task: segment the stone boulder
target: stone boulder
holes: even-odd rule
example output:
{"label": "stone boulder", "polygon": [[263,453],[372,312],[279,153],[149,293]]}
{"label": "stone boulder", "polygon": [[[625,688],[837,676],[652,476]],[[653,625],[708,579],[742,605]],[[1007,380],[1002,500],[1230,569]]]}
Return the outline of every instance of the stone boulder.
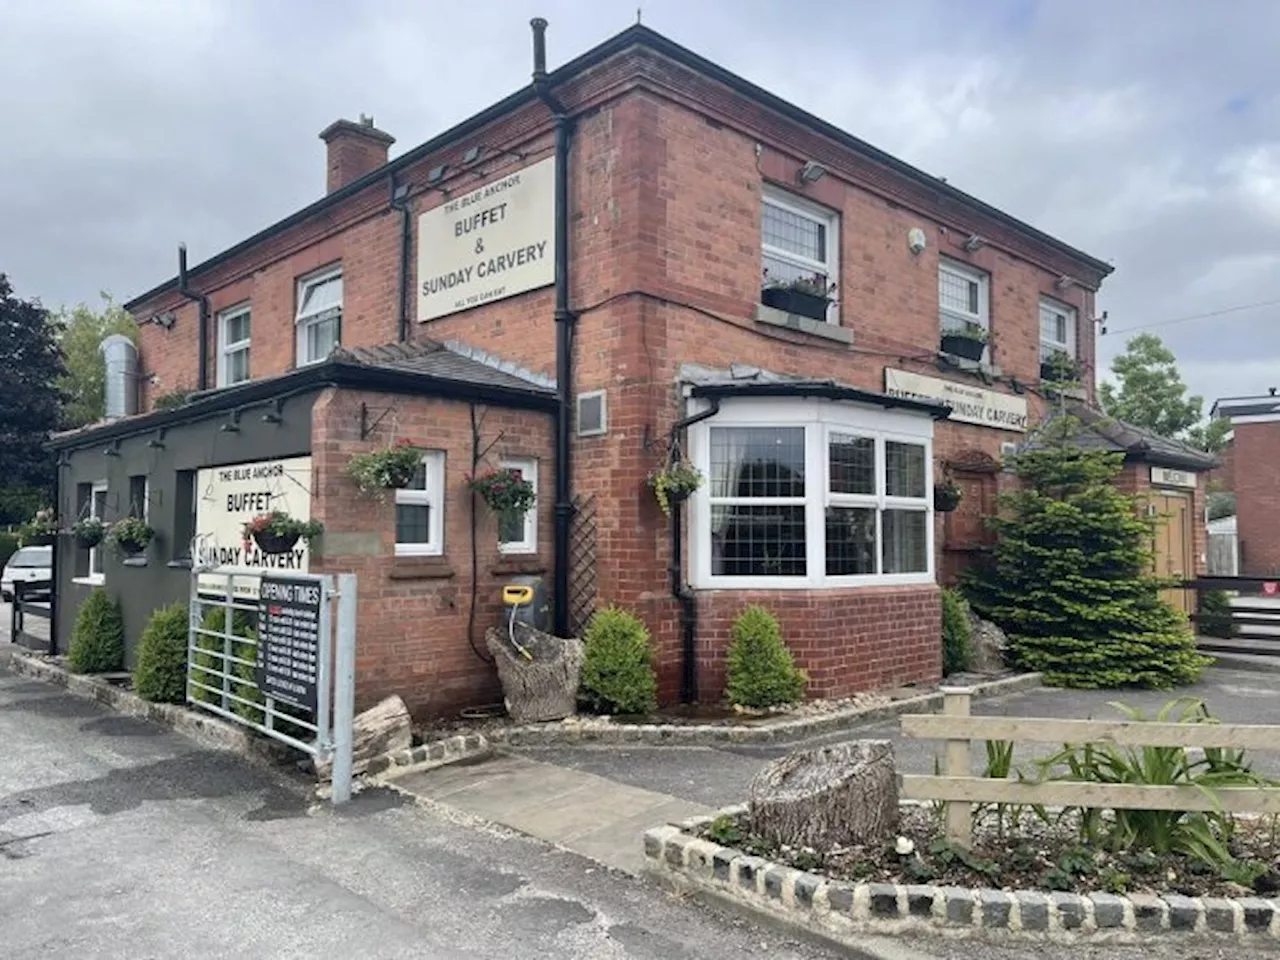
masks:
{"label": "stone boulder", "polygon": [[1001,628],[992,622],[984,619],[971,610],[970,615],[972,630],[972,654],[970,671],[981,673],[994,673],[1006,669],[1007,636]]}

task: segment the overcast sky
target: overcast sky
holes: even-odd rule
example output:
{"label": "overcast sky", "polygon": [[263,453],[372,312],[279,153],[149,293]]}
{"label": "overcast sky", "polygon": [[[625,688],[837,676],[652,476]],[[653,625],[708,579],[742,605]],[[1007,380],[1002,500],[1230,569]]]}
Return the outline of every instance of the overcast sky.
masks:
{"label": "overcast sky", "polygon": [[[813,0],[645,0],[645,24],[866,140],[1117,266],[1101,297],[1113,333],[1101,340],[1102,364],[1123,346],[1123,329],[1280,298],[1280,0]],[[530,16],[549,18],[549,62],[557,66],[635,21],[636,0],[362,0],[0,0],[0,90],[5,132],[0,138],[0,266],[21,294],[55,305],[95,299],[100,289],[124,300],[174,275],[179,239],[198,262],[319,197],[325,184],[320,129],[336,118],[370,113],[406,150],[528,82]],[[1178,355],[1187,381],[1210,400],[1280,385],[1280,303],[1156,328]]]}

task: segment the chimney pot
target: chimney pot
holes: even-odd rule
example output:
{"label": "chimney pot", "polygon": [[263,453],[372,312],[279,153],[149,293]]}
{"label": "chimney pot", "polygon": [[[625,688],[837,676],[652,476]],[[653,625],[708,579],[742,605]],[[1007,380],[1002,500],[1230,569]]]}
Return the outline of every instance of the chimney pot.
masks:
{"label": "chimney pot", "polygon": [[329,125],[319,135],[326,145],[327,192],[331,193],[377,169],[387,163],[389,147],[396,141],[391,135],[375,127],[373,117],[360,114],[358,122],[340,119]]}

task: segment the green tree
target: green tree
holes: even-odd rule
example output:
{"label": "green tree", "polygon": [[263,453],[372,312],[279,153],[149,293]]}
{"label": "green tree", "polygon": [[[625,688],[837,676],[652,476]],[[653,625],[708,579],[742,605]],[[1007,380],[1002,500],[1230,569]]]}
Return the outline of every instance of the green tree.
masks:
{"label": "green tree", "polygon": [[1080,448],[1075,441],[1080,425],[1070,417],[1059,417],[1046,422],[1029,450],[1012,459],[1021,487],[1000,497],[1000,514],[990,521],[998,538],[987,561],[969,574],[965,590],[974,608],[1007,631],[1012,659],[1020,668],[1044,672],[1049,684],[1085,688],[1132,686],[1162,688],[1194,682],[1209,660],[1199,655],[1186,617],[1160,599],[1161,582],[1150,574],[1155,519],[1138,510],[1136,498],[1120,493],[1113,482],[1122,468],[1123,454]]}
{"label": "green tree", "polygon": [[59,324],[37,300],[24,300],[14,296],[12,287],[5,274],[0,274],[0,452],[0,490],[6,490],[2,502],[20,504],[23,508],[47,495],[52,489],[55,476],[54,458],[44,447],[50,434],[59,424],[61,397],[57,384],[65,370],[58,346]]}
{"label": "green tree", "polygon": [[101,309],[96,311],[84,304],[60,311],[59,318],[63,327],[61,343],[67,373],[58,381],[65,398],[63,426],[67,428],[79,427],[102,419],[105,413],[105,362],[100,350],[101,341],[111,334],[122,334],[136,341],[137,325],[132,316],[114,302],[110,295],[104,292],[100,295],[103,302]]}
{"label": "green tree", "polygon": [[1217,452],[1222,448],[1231,423],[1220,419],[1204,422],[1202,418],[1203,396],[1187,394],[1187,387],[1180,375],[1175,356],[1156,334],[1142,333],[1127,341],[1125,351],[1113,360],[1111,370],[1116,382],[1102,381],[1099,393],[1103,409],[1111,416],[1165,437],[1176,438],[1206,451]]}

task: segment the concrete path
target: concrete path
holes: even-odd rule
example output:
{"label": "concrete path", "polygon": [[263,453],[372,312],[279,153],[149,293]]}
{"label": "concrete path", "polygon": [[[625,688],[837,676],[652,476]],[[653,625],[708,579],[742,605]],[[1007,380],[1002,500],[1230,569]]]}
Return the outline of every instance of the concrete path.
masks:
{"label": "concrete path", "polygon": [[642,836],[645,829],[708,812],[708,806],[564,766],[501,754],[490,759],[408,774],[393,781],[398,789],[434,800],[454,809],[494,822],[556,845],[632,875],[639,875],[643,867]]}

